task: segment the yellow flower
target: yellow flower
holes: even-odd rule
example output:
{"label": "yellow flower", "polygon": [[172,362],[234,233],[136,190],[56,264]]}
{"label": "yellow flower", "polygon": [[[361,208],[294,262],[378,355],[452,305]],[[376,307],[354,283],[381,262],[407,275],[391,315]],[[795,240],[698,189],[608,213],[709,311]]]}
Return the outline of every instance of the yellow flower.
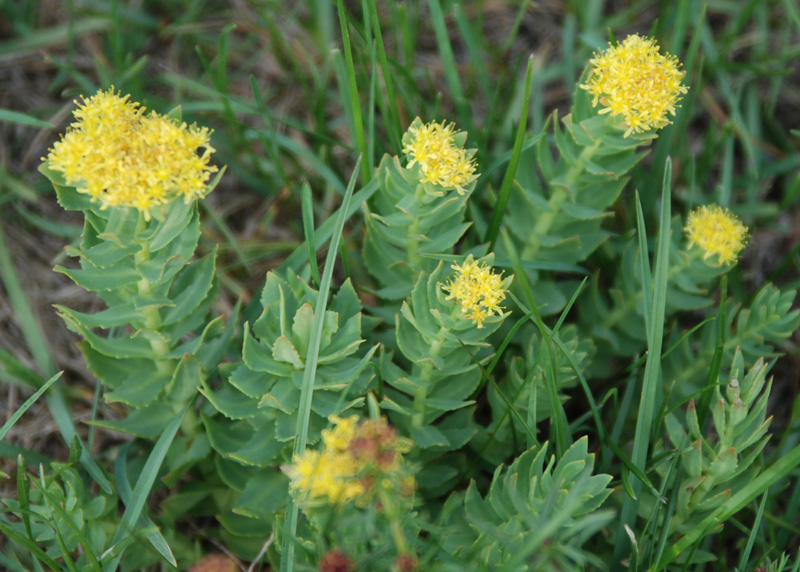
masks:
{"label": "yellow flower", "polygon": [[468,151],[462,148],[464,137],[455,128],[454,122],[447,125],[445,121],[424,124],[417,117],[403,137],[403,153],[410,159],[407,168],[411,169],[418,164],[422,175],[422,182],[429,182],[449,190],[455,188],[460,195],[465,194],[467,185],[477,179],[475,162],[473,158],[474,151]]}
{"label": "yellow flower", "polygon": [[411,441],[396,436],[396,431],[383,420],[367,420],[359,423],[356,416],[341,418],[334,415],[329,418],[335,426],[322,432],[323,447],[321,451],[307,450],[301,455],[295,456],[291,465],[283,468],[292,480],[290,487],[306,501],[318,500],[333,505],[353,501],[361,506],[374,496],[377,488],[404,494],[409,490],[408,469],[402,454],[411,450]]}
{"label": "yellow flower", "polygon": [[627,126],[626,137],[632,133],[662,128],[671,122],[667,115],[674,115],[679,100],[689,89],[680,83],[686,72],[680,70],[680,63],[675,56],[660,54],[658,44],[654,38],[643,38],[637,35],[630,35],[620,44],[611,47],[599,54],[595,53],[591,63],[593,67],[586,84],[581,84],[581,88],[589,91],[594,97],[592,104],[596,107],[599,101],[605,108],[599,113],[610,113],[614,116],[623,115]]}
{"label": "yellow flower", "polygon": [[698,245],[704,252],[703,258],[706,259],[716,254],[720,263],[735,263],[739,254],[748,241],[747,228],[729,211],[717,205],[702,206],[690,212],[685,230],[691,245]]}
{"label": "yellow flower", "polygon": [[308,449],[302,456],[296,456],[288,473],[292,480],[291,487],[310,499],[322,499],[332,504],[358,499],[364,496],[366,489],[358,477],[359,469],[352,455],[334,450],[320,452]]}
{"label": "yellow flower", "polygon": [[358,416],[352,416],[345,418],[341,418],[332,414],[329,420],[335,424],[334,429],[323,429],[322,436],[326,450],[346,451],[350,443],[355,436],[358,420]]}
{"label": "yellow flower", "polygon": [[209,164],[210,156],[214,151],[209,142],[210,130],[204,127],[190,126],[154,112],[145,115],[145,109],[112,90],[102,91],[80,103],[74,113],[76,120],[58,142],[54,145],[46,159],[51,169],[62,172],[67,183],[79,192],[88,194],[104,208],[120,206],[138,208],[149,220],[149,211],[152,207],[166,203],[181,196],[188,203],[209,193],[208,180],[218,168]]}
{"label": "yellow flower", "polygon": [[493,315],[502,315],[502,308],[500,304],[504,299],[511,277],[504,280],[501,274],[494,273],[485,263],[475,261],[471,254],[461,265],[453,264],[452,268],[456,270],[456,274],[449,283],[443,286],[443,290],[449,293],[446,299],[454,299],[460,306],[465,317],[472,320],[479,329],[484,327],[483,323],[486,318]]}

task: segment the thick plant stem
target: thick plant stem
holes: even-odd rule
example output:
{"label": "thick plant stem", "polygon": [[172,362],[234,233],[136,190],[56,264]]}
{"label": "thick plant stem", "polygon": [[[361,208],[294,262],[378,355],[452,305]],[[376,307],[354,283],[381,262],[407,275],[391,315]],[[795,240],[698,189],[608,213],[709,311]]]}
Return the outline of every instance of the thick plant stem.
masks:
{"label": "thick plant stem", "polygon": [[[530,235],[529,241],[523,250],[521,256],[522,260],[534,260],[541,246],[539,236],[547,235],[551,228],[559,211],[561,203],[568,199],[568,193],[565,187],[560,186],[555,189],[548,202],[548,210],[540,215]],[[584,148],[576,162],[568,171],[565,176],[566,187],[572,187],[584,171],[586,162],[591,160],[595,153],[602,146],[599,139],[594,145]]]}
{"label": "thick plant stem", "polygon": [[[175,367],[174,360],[164,358],[171,350],[169,343],[164,339],[160,337],[160,330],[163,323],[159,309],[150,305],[141,310],[145,328],[153,334],[146,336],[153,352],[153,358],[159,372],[170,377],[174,374]],[[149,244],[145,241],[139,242],[141,249],[133,255],[137,266],[146,262],[150,259]],[[152,295],[152,286],[149,280],[143,277],[137,282],[138,294],[145,299]],[[136,238],[146,226],[145,218],[140,214],[135,234]]]}
{"label": "thick plant stem", "polygon": [[[419,253],[419,240],[416,238],[418,234],[419,219],[415,217],[408,229],[408,236],[406,252],[408,261],[411,268],[417,269],[421,268],[423,260]],[[424,186],[421,182],[417,187],[415,194],[415,198],[422,204],[425,193]]]}
{"label": "thick plant stem", "polygon": [[[422,381],[422,385],[417,389],[414,398],[414,408],[415,412],[412,417],[412,427],[423,427],[426,410],[425,401],[427,397],[429,386],[433,381],[432,376],[434,369],[432,361],[428,361],[421,366],[421,370],[417,378]],[[437,356],[442,347],[442,335],[443,329],[440,329],[438,339],[431,344],[430,356]]]}

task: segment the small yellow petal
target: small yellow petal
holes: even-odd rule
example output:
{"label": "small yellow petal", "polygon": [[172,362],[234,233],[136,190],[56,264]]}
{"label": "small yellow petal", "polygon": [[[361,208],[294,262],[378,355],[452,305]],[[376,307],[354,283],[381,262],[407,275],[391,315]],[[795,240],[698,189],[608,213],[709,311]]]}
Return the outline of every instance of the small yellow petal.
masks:
{"label": "small yellow petal", "polygon": [[717,205],[710,205],[700,207],[690,212],[685,229],[690,245],[698,245],[704,252],[704,258],[708,258],[714,255],[718,256],[719,263],[736,263],[739,254],[747,244],[747,228],[729,211]]}
{"label": "small yellow petal", "polygon": [[632,133],[662,128],[671,122],[668,116],[674,116],[681,96],[689,90],[681,82],[686,72],[680,70],[680,63],[675,56],[661,54],[656,40],[652,38],[644,38],[634,34],[629,36],[620,44],[612,46],[600,54],[596,53],[591,61],[592,70],[587,83],[579,86],[593,94],[592,106],[602,105],[604,109],[600,113],[610,113],[614,116],[623,115],[627,127],[625,138]]}
{"label": "small yellow petal", "polygon": [[209,164],[212,148],[209,141],[211,132],[208,128],[185,124],[154,112],[145,115],[145,109],[137,103],[128,101],[129,95],[121,96],[112,89],[83,99],[74,113],[75,120],[59,142],[55,143],[47,158],[50,168],[62,172],[68,184],[100,203],[102,209],[121,206],[136,208],[146,213],[154,206],[167,203],[181,196],[187,202],[204,197],[209,191],[208,184],[211,174],[218,171],[217,167]]}
{"label": "small yellow petal", "polygon": [[461,265],[455,264],[451,267],[457,272],[449,283],[443,286],[443,290],[449,293],[446,299],[454,299],[460,306],[465,318],[472,320],[479,329],[484,327],[483,324],[486,318],[495,315],[502,315],[502,308],[499,304],[504,300],[507,289],[503,288],[503,282],[501,274],[496,274],[484,263],[479,263],[470,255]]}
{"label": "small yellow petal", "polygon": [[476,164],[471,152],[464,149],[456,143],[455,138],[460,132],[456,131],[453,123],[448,124],[444,121],[440,123],[434,122],[423,124],[417,119],[408,130],[403,139],[403,152],[409,159],[407,169],[419,165],[423,182],[429,182],[447,189],[454,189],[461,195],[465,194],[467,185],[476,179]]}

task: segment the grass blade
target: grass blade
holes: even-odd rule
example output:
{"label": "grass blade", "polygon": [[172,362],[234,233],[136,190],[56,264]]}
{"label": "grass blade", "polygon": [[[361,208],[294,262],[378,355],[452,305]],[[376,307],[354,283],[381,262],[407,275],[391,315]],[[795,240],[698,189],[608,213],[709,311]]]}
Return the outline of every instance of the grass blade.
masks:
{"label": "grass blade", "polygon": [[[162,463],[183,419],[191,406],[190,403],[169,423],[153,448],[138,478],[129,502],[125,509],[113,540],[112,545],[116,545],[134,530],[134,526],[142,512],[145,503],[157,476]],[[122,554],[122,552],[103,567],[105,572],[110,572],[116,569]]]}
{"label": "grass blade", "polygon": [[447,26],[439,0],[429,0],[430,15],[434,30],[441,58],[446,80],[455,104],[456,110],[462,130],[472,131],[472,126],[470,109],[464,96],[454,55],[450,42]]}
{"label": "grass blade", "polygon": [[385,49],[377,11],[377,3],[373,1],[367,1],[366,3],[369,7],[369,14],[377,48],[377,55],[381,70],[386,93],[385,93],[389,115],[389,123],[387,131],[390,139],[391,150],[393,154],[400,154],[401,148],[401,135],[403,131],[401,126],[398,112],[396,102],[397,101],[391,72]]}
{"label": "grass blade", "polygon": [[43,563],[55,571],[59,571],[63,569],[34,542],[16,531],[0,519],[0,533],[17,543]]}
{"label": "grass blade", "polygon": [[[558,394],[555,363],[551,345],[551,337],[552,333],[543,321],[534,297],[533,291],[526,273],[520,262],[516,248],[507,233],[504,229],[501,233],[507,251],[515,271],[515,284],[522,288],[527,304],[531,308],[522,310],[531,313],[531,318],[537,327],[543,340],[543,354],[549,369],[546,379],[547,393],[551,408],[551,441],[555,446],[556,456],[560,457],[569,447],[573,442],[564,408]],[[534,445],[536,443],[529,443],[529,447]]]}
{"label": "grass blade", "polygon": [[0,122],[14,123],[26,126],[41,128],[48,128],[52,129],[56,127],[49,123],[26,114],[6,109],[0,108]]}
{"label": "grass blade", "polygon": [[[358,89],[356,81],[353,57],[348,28],[348,20],[344,7],[343,0],[337,0],[337,4],[344,50],[347,74],[350,99],[350,105],[353,118],[355,133],[353,134],[357,144],[357,147],[362,156],[366,156],[367,152],[360,102],[358,96]],[[369,170],[367,161],[360,162],[362,174],[363,183],[366,184],[371,180],[371,174]]]}
{"label": "grass blade", "polygon": [[[651,298],[653,292],[652,277],[647,240],[647,235],[646,226],[639,194],[637,189],[635,193],[635,199],[637,222],[637,232],[639,245],[640,265],[642,289],[643,295],[643,309],[645,321],[645,326],[648,336],[650,333],[650,321],[652,313],[651,308],[652,301]],[[652,340],[648,339],[648,345],[652,345]]]}
{"label": "grass blade", "polygon": [[720,506],[683,536],[668,549],[657,564],[648,569],[648,572],[657,572],[664,569],[671,563],[684,551],[694,545],[709,532],[747,506],[757,497],[765,492],[773,485],[788,476],[800,463],[800,445],[794,448],[787,454],[781,457],[768,469],[733,495]]}
{"label": "grass blade", "polygon": [[320,275],[316,255],[316,243],[314,237],[314,217],[311,190],[308,183],[304,183],[301,190],[301,202],[303,226],[305,241],[308,252],[308,258],[312,276],[315,285],[320,286]]}
{"label": "grass blade", "polygon": [[500,227],[511,192],[521,156],[526,129],[531,87],[531,78],[533,70],[533,55],[528,61],[525,83],[525,88],[519,124],[510,161],[502,182],[490,224],[484,241],[489,243],[489,251],[493,251]]}
{"label": "grass blade", "polygon": [[59,372],[53,376],[46,382],[29,398],[14,413],[2,427],[0,427],[0,442],[4,438],[18,420],[38,399],[53,383],[60,378],[63,372]]}
{"label": "grass blade", "polygon": [[[322,224],[315,231],[315,241],[314,250],[315,252],[323,246],[332,235],[338,219],[344,208],[344,201],[337,212],[337,217],[332,216]],[[361,204],[368,200],[378,189],[377,182],[373,180],[367,185],[353,195],[352,200],[349,201],[346,213],[346,218],[350,217],[360,208]],[[308,253],[305,245],[299,245],[292,253],[281,265],[281,271],[292,270],[290,271],[298,272],[307,259]]]}
{"label": "grass blade", "polygon": [[746,546],[740,557],[739,564],[737,570],[741,572],[748,570],[747,565],[754,545],[760,529],[764,513],[769,496],[769,490],[765,490],[754,521],[751,530]]}
{"label": "grass blade", "polygon": [[[670,231],[671,207],[671,159],[668,158],[665,167],[662,194],[660,223],[653,294],[652,314],[648,322],[648,351],[631,459],[634,465],[645,472],[655,409],[660,401],[659,396],[663,336],[666,306],[666,293],[668,276],[669,256],[671,242]],[[625,536],[624,527],[634,528],[638,501],[626,496],[620,518],[620,526],[612,564],[612,570],[619,570],[622,557],[630,545],[622,540]],[[635,477],[631,484],[635,495],[638,499],[642,486],[642,481]]]}
{"label": "grass blade", "polygon": [[[336,220],[321,281],[314,314],[314,318],[303,377],[297,421],[294,454],[298,455],[304,453],[306,446],[313,392],[313,386],[316,373],[325,314],[336,259],[343,230],[356,182],[358,169],[362,159],[360,155],[355,167]],[[294,555],[294,539],[296,532],[298,516],[298,506],[290,495],[289,500],[288,516],[285,526],[284,546],[281,555],[280,572],[292,572]]]}
{"label": "grass blade", "polygon": [[[26,342],[40,371],[50,375],[55,374],[55,366],[44,335],[30,305],[10,255],[1,226],[0,228],[0,280],[5,288]],[[76,432],[73,418],[60,387],[56,385],[46,398],[48,407],[65,442],[71,444]],[[81,442],[80,463],[105,492],[111,493],[111,486],[99,467]]]}

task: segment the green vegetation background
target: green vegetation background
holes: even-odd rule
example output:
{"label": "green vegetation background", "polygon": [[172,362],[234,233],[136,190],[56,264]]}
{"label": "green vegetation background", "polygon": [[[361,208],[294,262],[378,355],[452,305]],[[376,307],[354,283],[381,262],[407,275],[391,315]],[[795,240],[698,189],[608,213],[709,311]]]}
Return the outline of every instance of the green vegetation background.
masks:
{"label": "green vegetation background", "polygon": [[[345,3],[353,61],[348,63],[335,3],[325,0],[290,3],[281,1],[18,1],[0,0],[0,423],[5,422],[41,382],[60,369],[65,371],[61,392],[36,403],[0,444],[0,471],[13,472],[17,453],[24,452],[29,463],[69,456],[63,436],[72,420],[97,453],[115,445],[119,435],[90,431],[82,422],[91,417],[95,387],[71,334],[52,310],[52,304],[65,303],[82,311],[97,311],[99,302],[51,268],[66,259],[62,247],[78,239],[81,220],[57,206],[51,185],[37,172],[40,159],[69,122],[74,98],[112,85],[161,113],[181,104],[185,119],[215,127],[216,161],[229,170],[204,205],[206,221],[201,251],[219,245],[222,296],[217,311],[229,314],[238,300],[248,303],[257,296],[267,270],[278,265],[303,239],[299,188],[307,181],[314,193],[315,220],[326,221],[338,206],[360,149],[365,151],[362,178],[367,178],[384,153],[399,153],[399,135],[414,118],[451,120],[469,134],[468,146],[477,148],[481,175],[470,217],[484,220],[500,182],[522,108],[525,68],[531,53],[534,57],[528,131],[539,132],[553,110],[566,111],[577,79],[593,51],[606,45],[609,29],[620,39],[630,33],[655,34],[664,49],[683,58],[693,37],[701,43],[696,60],[684,62],[690,87],[679,122],[661,133],[649,158],[635,169],[626,193],[638,188],[650,223],[654,223],[665,158],[673,159],[673,199],[682,210],[710,202],[731,205],[753,232],[751,243],[729,278],[730,297],[744,302],[768,279],[788,289],[800,286],[798,239],[800,92],[800,9],[794,0],[644,1],[571,1],[376,2],[351,0]],[[800,357],[793,342],[774,370],[771,410],[773,441],[785,446],[799,442],[798,379]],[[765,513],[781,531],[799,532],[797,518],[778,497],[779,486]],[[343,249],[349,258],[358,259],[363,229],[354,218],[344,234]],[[622,206],[610,227],[632,228],[634,213]],[[0,497],[13,494],[0,480]],[[355,70],[355,85],[347,80],[349,67]],[[765,537],[758,540],[765,547],[777,539]],[[355,262],[341,271],[360,272]]]}

